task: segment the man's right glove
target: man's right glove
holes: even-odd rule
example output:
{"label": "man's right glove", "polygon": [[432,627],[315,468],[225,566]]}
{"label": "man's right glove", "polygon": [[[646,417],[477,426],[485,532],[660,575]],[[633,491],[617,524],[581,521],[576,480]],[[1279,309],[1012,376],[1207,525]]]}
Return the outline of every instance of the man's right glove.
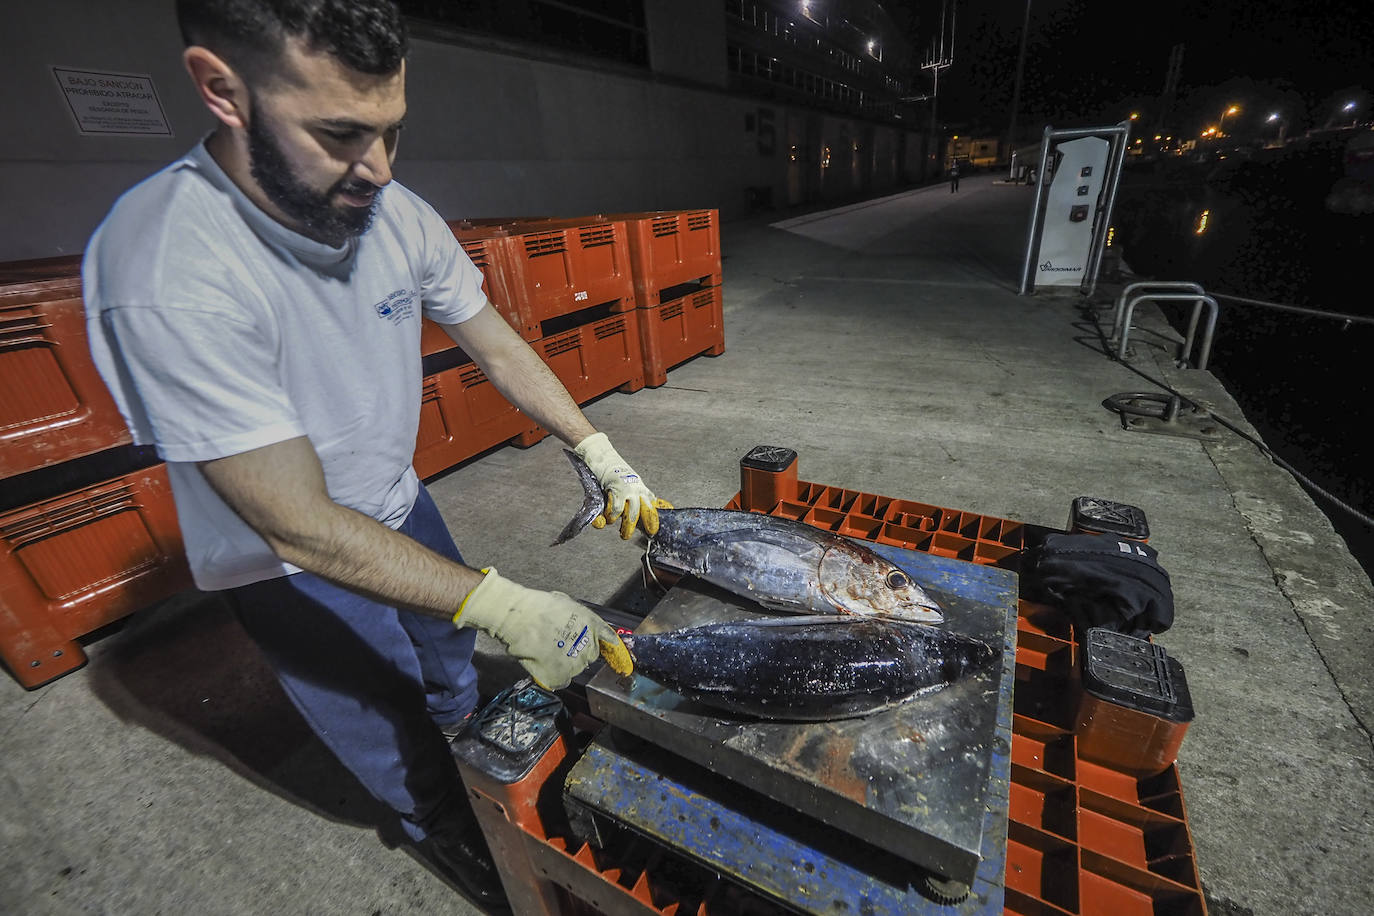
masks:
{"label": "man's right glove", "polygon": [[573,677],[601,656],[620,675],[632,674],[633,664],[628,650],[610,626],[594,613],[564,593],[539,591],[525,587],[499,576],[495,568],[487,568],[482,582],[468,594],[453,619],[456,626],[480,629],[505,645],[509,654],[519,660],[539,686],[552,690],[567,686]]}

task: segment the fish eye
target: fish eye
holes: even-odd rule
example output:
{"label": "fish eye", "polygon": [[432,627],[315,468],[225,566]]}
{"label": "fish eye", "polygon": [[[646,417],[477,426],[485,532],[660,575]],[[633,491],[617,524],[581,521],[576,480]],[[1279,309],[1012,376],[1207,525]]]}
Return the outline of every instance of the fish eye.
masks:
{"label": "fish eye", "polygon": [[907,575],[897,569],[888,573],[886,578],[886,582],[889,587],[894,589],[907,587],[911,585],[911,581]]}

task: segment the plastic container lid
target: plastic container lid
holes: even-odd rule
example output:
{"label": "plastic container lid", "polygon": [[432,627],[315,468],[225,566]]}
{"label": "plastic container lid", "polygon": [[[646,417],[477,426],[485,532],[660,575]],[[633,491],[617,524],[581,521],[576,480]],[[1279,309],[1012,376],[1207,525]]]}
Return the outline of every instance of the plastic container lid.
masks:
{"label": "plastic container lid", "polygon": [[797,458],[797,452],[789,448],[774,446],[759,445],[750,450],[741,460],[741,465],[747,468],[767,472],[778,473],[787,469]]}
{"label": "plastic container lid", "polygon": [[1137,540],[1148,540],[1149,528],[1144,511],[1131,505],[1094,497],[1080,496],[1073,500],[1071,509],[1070,530],[1104,533],[1109,533]]}
{"label": "plastic container lid", "polygon": [[1194,712],[1182,665],[1175,659],[1170,658],[1164,648],[1149,641],[1103,628],[1089,628],[1085,642],[1083,660],[1083,684],[1085,691],[1101,699],[1174,722],[1191,722]]}

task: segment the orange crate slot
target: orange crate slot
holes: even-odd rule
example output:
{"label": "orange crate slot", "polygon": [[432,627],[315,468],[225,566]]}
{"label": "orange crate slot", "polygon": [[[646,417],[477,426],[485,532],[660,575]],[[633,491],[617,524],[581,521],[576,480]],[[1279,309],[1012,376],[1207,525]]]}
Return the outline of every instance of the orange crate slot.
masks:
{"label": "orange crate slot", "polygon": [[802,520],[808,524],[826,531],[837,531],[846,518],[845,513],[838,510],[822,508],[812,508]]}
{"label": "orange crate slot", "polygon": [[838,529],[839,533],[848,536],[868,540],[877,540],[882,531],[884,524],[880,519],[861,515],[848,514],[843,521]]}
{"label": "orange crate slot", "polygon": [[1018,603],[1018,629],[1056,638],[1067,642],[1072,640],[1072,623],[1067,614],[1057,608],[1020,599]]}
{"label": "orange crate slot", "polygon": [[1010,789],[1009,816],[1014,821],[1031,826],[1072,841],[1078,833],[1078,821],[1076,814],[1076,792],[1074,784],[1070,781],[1025,768],[1013,763]]}
{"label": "orange crate slot", "polygon": [[535,348],[580,405],[624,385],[637,387],[642,376],[642,360],[640,351],[639,314],[633,311],[619,313],[543,339]]}
{"label": "orange crate slot", "polygon": [[[0,286],[0,478],[13,476],[131,442],[131,436],[90,356],[79,276],[47,276],[36,266],[27,270],[38,279]],[[23,270],[13,269],[10,276],[22,276]]]}
{"label": "orange crate slot", "polygon": [[698,283],[704,286],[718,286],[721,281],[721,260],[718,210],[698,210],[693,211],[667,211],[610,215],[608,219],[623,221],[626,225],[633,268],[636,304],[640,308],[649,308],[661,304],[663,290],[689,283]]}
{"label": "orange crate slot", "polygon": [[724,350],[723,307],[720,286],[699,291],[670,302],[647,308],[635,309],[641,316],[640,330],[644,362],[645,383],[653,388],[666,383],[666,373],[676,365],[701,354],[720,355]]}
{"label": "orange crate slot", "polygon": [[0,514],[0,655],[22,686],[35,687],[84,664],[85,654],[73,640],[192,585],[164,464],[159,465]]}
{"label": "orange crate slot", "polygon": [[1195,889],[1122,863],[1084,848],[1081,852],[1080,895],[1084,913],[1109,913],[1124,916],[1153,916],[1160,913],[1177,914],[1181,916],[1203,916],[1206,911],[1201,894]]}
{"label": "orange crate slot", "polygon": [[1073,780],[1076,772],[1073,735],[1046,723],[1021,715],[1013,715],[1012,762],[1018,766],[1048,773],[1066,780]]}
{"label": "orange crate slot", "polygon": [[920,530],[888,522],[884,524],[879,537],[880,542],[907,549],[928,551],[932,536],[930,532]]}
{"label": "orange crate slot", "polygon": [[974,555],[974,541],[964,537],[946,532],[936,532],[932,538],[929,552],[935,555],[964,560],[972,560]]}
{"label": "orange crate slot", "polygon": [[421,478],[429,478],[467,459],[501,443],[529,434],[535,425],[500,394],[476,365],[469,363],[426,377],[422,386],[420,419],[414,461],[416,472]]}
{"label": "orange crate slot", "polygon": [[804,503],[782,500],[774,509],[772,514],[779,517],[788,518],[795,520],[801,520],[807,515],[810,510],[810,506]]}
{"label": "orange crate slot", "polygon": [[1073,844],[1013,820],[1008,825],[1006,887],[1072,912],[1078,912],[1078,850]]}
{"label": "orange crate slot", "polygon": [[1139,869],[1146,870],[1180,883],[1196,884],[1196,874],[1190,858],[1191,850],[1187,828],[1182,820],[1145,808],[1086,791],[1081,793],[1078,815],[1079,838],[1082,846]]}
{"label": "orange crate slot", "polygon": [[997,565],[1019,553],[1017,549],[1000,544],[980,541],[975,544],[973,556],[973,562],[988,565]]}

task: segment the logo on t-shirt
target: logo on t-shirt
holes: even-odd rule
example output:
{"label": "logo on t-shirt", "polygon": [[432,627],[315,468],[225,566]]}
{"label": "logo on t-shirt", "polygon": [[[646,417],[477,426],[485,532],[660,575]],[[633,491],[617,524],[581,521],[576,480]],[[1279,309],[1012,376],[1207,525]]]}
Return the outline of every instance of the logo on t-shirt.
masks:
{"label": "logo on t-shirt", "polygon": [[412,290],[400,289],[390,293],[381,301],[373,306],[380,318],[389,319],[393,326],[413,316],[415,295]]}

